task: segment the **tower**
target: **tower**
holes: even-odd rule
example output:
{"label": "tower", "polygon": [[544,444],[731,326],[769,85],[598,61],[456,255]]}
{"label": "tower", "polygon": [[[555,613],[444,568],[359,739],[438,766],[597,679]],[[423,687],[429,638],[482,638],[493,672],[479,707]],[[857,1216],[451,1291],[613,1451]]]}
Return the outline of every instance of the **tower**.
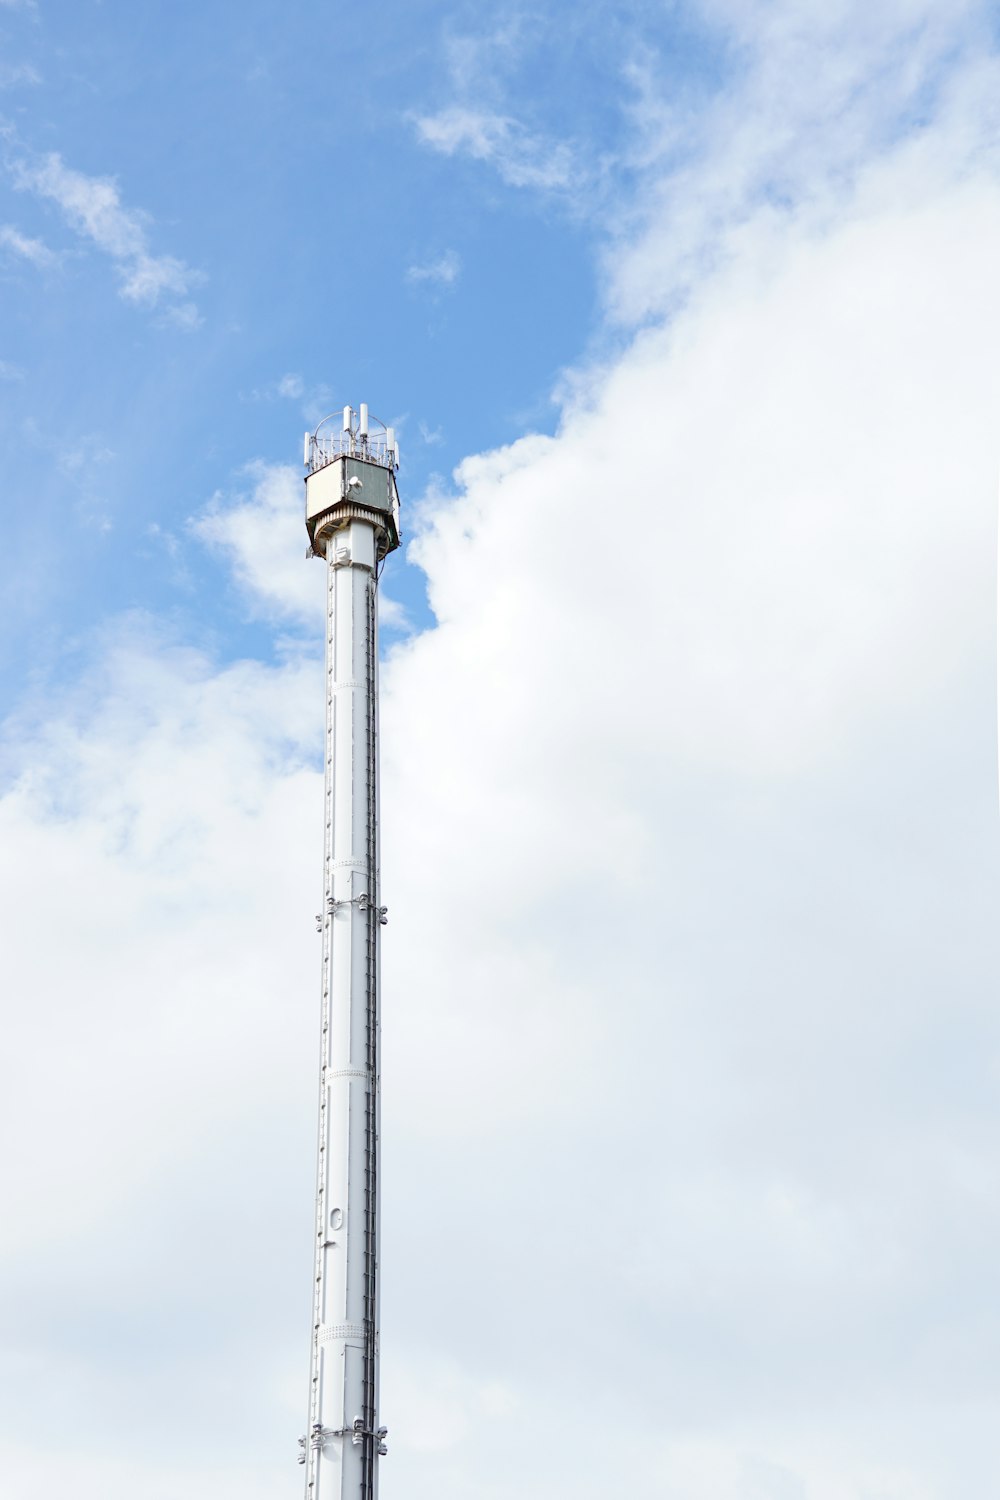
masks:
{"label": "tower", "polygon": [[377,582],[384,557],[399,545],[399,507],[395,476],[400,454],[392,430],[371,419],[364,404],[324,420],[305,440],[306,523],[312,555],[326,559],[326,709],[324,831],[324,902],[317,923],[323,937],[320,1081],[314,1300],[308,1433],[300,1442],[306,1473],[306,1500],[377,1500],[379,1456],[385,1453],[386,1428],[379,1426],[379,1148],[380,1116],[379,955],[386,908],[380,904],[379,861]]}

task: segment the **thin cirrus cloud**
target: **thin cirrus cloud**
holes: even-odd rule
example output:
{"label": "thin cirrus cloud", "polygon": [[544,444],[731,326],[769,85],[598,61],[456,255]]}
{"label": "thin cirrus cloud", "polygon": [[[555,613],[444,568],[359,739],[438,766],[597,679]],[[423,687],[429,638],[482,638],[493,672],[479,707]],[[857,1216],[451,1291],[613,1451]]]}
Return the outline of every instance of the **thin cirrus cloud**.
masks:
{"label": "thin cirrus cloud", "polygon": [[276,400],[300,400],[306,395],[306,388],[303,376],[296,372],[287,372],[279,378],[263,386],[255,387],[246,393],[241,393],[240,400],[248,402],[272,402]]}
{"label": "thin cirrus cloud", "polygon": [[427,284],[445,287],[453,285],[459,277],[462,265],[460,256],[453,250],[447,250],[439,257],[423,263],[410,264],[406,272],[406,282],[413,284]]}
{"label": "thin cirrus cloud", "polygon": [[0,251],[5,251],[29,262],[40,269],[49,269],[59,264],[60,256],[39,239],[27,236],[15,226],[7,224],[0,227]]}
{"label": "thin cirrus cloud", "polygon": [[463,155],[491,164],[509,186],[554,190],[569,187],[574,175],[573,152],[567,144],[532,132],[511,115],[474,109],[457,103],[436,113],[416,116],[414,122],[419,142],[448,157]]}
{"label": "thin cirrus cloud", "polygon": [[202,273],[174,256],[154,254],[149,243],[147,214],[124,205],[116,182],[112,178],[92,176],[67,166],[59,153],[53,152],[34,160],[22,159],[12,164],[15,186],[55,203],[72,229],[110,257],[119,275],[121,298],[133,304],[151,308],[163,305],[165,319],[182,328],[194,328],[201,322],[196,305],[188,298],[191,289],[205,279]]}

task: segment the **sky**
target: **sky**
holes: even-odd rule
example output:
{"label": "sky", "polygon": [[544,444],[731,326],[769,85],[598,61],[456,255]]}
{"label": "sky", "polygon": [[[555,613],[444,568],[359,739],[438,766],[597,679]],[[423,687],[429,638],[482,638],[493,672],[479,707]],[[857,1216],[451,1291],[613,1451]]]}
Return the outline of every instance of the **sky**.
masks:
{"label": "sky", "polygon": [[364,401],[400,434],[404,546],[386,565],[381,598],[384,937],[382,1499],[969,1500],[997,1473],[1000,1193],[996,583],[1000,306],[1000,26],[985,2],[692,0],[490,7],[411,0],[347,14],[316,3],[0,0],[0,601],[0,981],[5,1067],[0,1098],[0,1482],[12,1500],[71,1490],[77,1500],[267,1500],[299,1494],[308,1374],[319,982],[322,568],[304,556],[301,436],[331,410]]}

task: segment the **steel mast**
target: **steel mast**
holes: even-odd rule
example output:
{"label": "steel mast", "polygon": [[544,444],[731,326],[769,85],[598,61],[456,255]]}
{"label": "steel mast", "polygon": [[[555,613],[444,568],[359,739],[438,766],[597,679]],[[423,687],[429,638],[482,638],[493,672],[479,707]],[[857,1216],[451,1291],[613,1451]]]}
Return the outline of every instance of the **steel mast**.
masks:
{"label": "steel mast", "polygon": [[320,1082],[314,1301],[308,1433],[300,1441],[300,1461],[306,1465],[306,1500],[377,1500],[379,1456],[385,1453],[386,1428],[379,1426],[379,1180],[380,1087],[379,974],[380,936],[387,912],[380,902],[379,869],[377,580],[382,560],[399,545],[399,507],[395,476],[400,454],[392,430],[371,419],[364,404],[327,418],[305,440],[306,523],[312,555],[325,558],[327,578],[324,904],[316,923],[323,936]]}

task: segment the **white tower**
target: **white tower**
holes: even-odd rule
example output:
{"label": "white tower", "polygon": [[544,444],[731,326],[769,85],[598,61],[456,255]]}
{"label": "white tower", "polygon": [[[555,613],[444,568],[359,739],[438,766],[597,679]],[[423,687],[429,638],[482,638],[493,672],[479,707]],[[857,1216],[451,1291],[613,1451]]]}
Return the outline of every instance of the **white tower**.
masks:
{"label": "white tower", "polygon": [[399,507],[395,479],[399,451],[392,430],[372,420],[363,406],[326,419],[305,440],[306,521],[311,554],[325,558],[327,575],[324,908],[317,921],[322,934],[322,1021],[315,1268],[309,1431],[300,1441],[307,1477],[306,1500],[375,1500],[378,1490],[378,1457],[385,1452],[386,1429],[379,1426],[379,963],[381,926],[387,921],[379,886],[377,581],[382,559],[399,545]]}

